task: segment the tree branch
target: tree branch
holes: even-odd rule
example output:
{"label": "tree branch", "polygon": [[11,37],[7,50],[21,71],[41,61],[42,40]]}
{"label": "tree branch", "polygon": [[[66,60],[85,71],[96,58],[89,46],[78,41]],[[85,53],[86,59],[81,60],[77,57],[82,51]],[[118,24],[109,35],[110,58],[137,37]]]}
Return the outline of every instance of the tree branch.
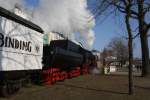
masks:
{"label": "tree branch", "polygon": [[150,28],[150,23],[148,24],[146,24],[146,29],[145,31],[147,34]]}
{"label": "tree branch", "polygon": [[[125,8],[126,7],[121,6],[120,3],[118,5],[115,1],[115,4],[114,2],[110,2],[107,0],[105,1],[111,5],[115,5],[113,6],[117,7],[118,10],[123,13],[126,13]],[[135,11],[131,9],[130,8],[130,13],[133,15],[138,16],[138,13]],[[126,4],[125,0],[122,0],[122,3],[123,1],[125,6],[127,3]],[[132,6],[131,4],[130,6]]]}
{"label": "tree branch", "polygon": [[138,19],[138,16],[132,15],[129,16],[134,19]]}
{"label": "tree branch", "polygon": [[[137,38],[140,34],[141,33],[137,33],[136,35],[131,38],[132,39],[133,39]],[[123,36],[123,38],[128,39],[129,39],[129,37]],[[150,35],[149,33],[148,37]]]}
{"label": "tree branch", "polygon": [[134,39],[140,35],[140,33],[137,33],[136,35],[131,38]]}
{"label": "tree branch", "polygon": [[150,22],[147,27],[149,30],[150,28]]}
{"label": "tree branch", "polygon": [[150,4],[148,7],[144,8],[144,14],[145,14],[150,11]]}
{"label": "tree branch", "polygon": [[104,3],[107,3],[106,0],[102,0],[104,1],[100,1],[102,2],[99,4],[94,12],[95,14],[95,18],[97,18],[99,16],[108,9],[110,5],[108,3],[108,5]]}

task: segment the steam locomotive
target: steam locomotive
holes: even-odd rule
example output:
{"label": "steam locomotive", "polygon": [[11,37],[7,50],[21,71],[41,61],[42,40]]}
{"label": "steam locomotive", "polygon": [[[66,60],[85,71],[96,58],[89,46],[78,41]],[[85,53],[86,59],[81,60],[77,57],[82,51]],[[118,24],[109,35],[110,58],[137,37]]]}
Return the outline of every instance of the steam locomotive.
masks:
{"label": "steam locomotive", "polygon": [[88,68],[94,58],[91,52],[83,48],[79,45],[67,39],[61,40],[54,40],[49,43],[51,44],[43,45],[43,35],[44,31],[38,26],[23,18],[13,13],[12,13],[5,9],[0,7],[0,25],[1,23],[0,32],[0,91],[3,96],[8,96],[13,94],[19,90],[21,86],[31,81],[35,83],[44,84],[44,85],[53,84],[57,81],[61,81],[67,78],[71,78],[88,73]]}

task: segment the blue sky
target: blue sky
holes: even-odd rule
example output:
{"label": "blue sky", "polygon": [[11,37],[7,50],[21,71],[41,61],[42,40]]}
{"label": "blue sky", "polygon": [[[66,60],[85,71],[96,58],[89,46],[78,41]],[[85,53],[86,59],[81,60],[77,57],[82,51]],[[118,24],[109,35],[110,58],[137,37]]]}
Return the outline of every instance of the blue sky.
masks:
{"label": "blue sky", "polygon": [[[110,41],[113,37],[118,37],[125,36],[125,30],[126,30],[122,24],[123,19],[122,17],[118,17],[110,16],[106,18],[105,21],[100,20],[96,20],[96,25],[93,29],[95,33],[96,38],[93,46],[94,49],[102,51],[104,47],[106,47]],[[134,55],[135,57],[139,57],[141,56],[140,49],[140,45],[139,38],[138,38],[134,40],[135,47],[134,48]],[[25,0],[26,4],[31,7],[35,7],[38,6],[39,2],[39,0]],[[95,0],[87,0],[91,2],[89,3],[88,1],[88,5],[89,4]],[[150,46],[150,36],[149,38],[149,48]],[[135,23],[133,21],[132,25],[134,26]]]}
{"label": "blue sky", "polygon": [[[107,46],[111,40],[112,38],[117,37],[127,37],[125,23],[124,25],[124,20],[123,16],[119,15],[119,16],[110,15],[112,16],[106,16],[101,18],[101,17],[98,19],[96,19],[96,26],[94,28],[96,39],[94,44],[94,48],[101,51],[105,48],[103,47],[107,47]],[[133,40],[134,50],[134,57],[141,57],[141,50],[140,39],[138,36],[137,38]],[[133,29],[134,29],[138,26],[137,25],[136,21],[132,21],[131,24]],[[89,1],[88,3],[89,7],[91,7],[90,3],[91,4],[93,5],[93,1],[94,1],[96,0],[87,0]],[[149,44],[149,49],[150,47],[150,37],[148,38]],[[105,19],[104,21],[102,20]],[[150,30],[149,33],[150,35]],[[108,18],[105,18],[106,17]],[[150,52],[150,49],[149,50]]]}
{"label": "blue sky", "polygon": [[114,18],[111,16],[107,18],[106,21],[96,21],[96,27],[95,25],[94,30],[96,38],[94,45],[94,48],[100,50],[101,50],[108,45],[109,42],[112,38],[120,35],[118,29],[116,28],[118,28],[115,22],[115,20],[111,20]]}
{"label": "blue sky", "polygon": [[39,0],[25,0],[26,5],[30,7],[34,7],[38,6],[39,2]]}
{"label": "blue sky", "polygon": [[[109,17],[104,21],[101,23],[102,22],[98,23],[96,21],[96,26],[94,28],[96,39],[95,38],[94,48],[98,50],[102,51],[104,47],[108,47],[106,46],[108,45],[112,38],[117,37],[127,37],[127,35],[125,33],[126,28],[121,25],[122,24],[123,20],[122,18],[119,18],[120,20],[122,19],[121,23],[119,23],[119,20],[116,17],[116,19],[112,16]],[[134,38],[134,57],[139,57],[141,56],[141,52],[140,47],[139,37],[138,36],[135,40]],[[150,40],[149,42],[149,48],[150,46]]]}

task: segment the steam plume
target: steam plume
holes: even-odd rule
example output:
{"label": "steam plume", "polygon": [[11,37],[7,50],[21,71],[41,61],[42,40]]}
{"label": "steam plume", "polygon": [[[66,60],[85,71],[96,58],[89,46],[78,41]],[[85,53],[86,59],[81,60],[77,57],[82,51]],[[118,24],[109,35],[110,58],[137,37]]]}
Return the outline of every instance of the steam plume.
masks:
{"label": "steam plume", "polygon": [[0,0],[0,6],[8,10],[12,10],[16,4],[18,4],[24,6],[24,4],[23,0]]}
{"label": "steam plume", "polygon": [[[85,0],[40,0],[39,3],[39,5],[33,9],[32,10],[34,15],[32,21],[42,27],[45,31],[46,32],[54,31],[62,33],[70,38],[72,38],[69,36],[74,36],[73,34],[77,32],[78,32],[81,34],[82,40],[83,38],[85,42],[84,47],[91,49],[95,38],[94,33],[92,30],[93,27],[95,23],[92,15],[87,8],[87,1]],[[4,5],[2,6],[8,9],[9,9],[13,8],[16,3],[17,3],[23,6],[21,7],[25,7],[24,4],[24,0],[0,0],[0,5]],[[71,34],[73,35],[70,35]]]}

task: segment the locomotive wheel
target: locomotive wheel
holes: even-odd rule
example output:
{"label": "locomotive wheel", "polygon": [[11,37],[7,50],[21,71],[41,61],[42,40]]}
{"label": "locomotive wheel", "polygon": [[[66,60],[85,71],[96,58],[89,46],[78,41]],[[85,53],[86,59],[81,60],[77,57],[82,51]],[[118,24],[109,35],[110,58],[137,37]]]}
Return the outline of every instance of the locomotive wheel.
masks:
{"label": "locomotive wheel", "polygon": [[8,89],[7,85],[3,85],[2,87],[1,85],[1,95],[4,97],[9,97]]}
{"label": "locomotive wheel", "polygon": [[5,84],[1,86],[1,95],[4,97],[9,97],[18,92],[20,88],[18,84]]}

